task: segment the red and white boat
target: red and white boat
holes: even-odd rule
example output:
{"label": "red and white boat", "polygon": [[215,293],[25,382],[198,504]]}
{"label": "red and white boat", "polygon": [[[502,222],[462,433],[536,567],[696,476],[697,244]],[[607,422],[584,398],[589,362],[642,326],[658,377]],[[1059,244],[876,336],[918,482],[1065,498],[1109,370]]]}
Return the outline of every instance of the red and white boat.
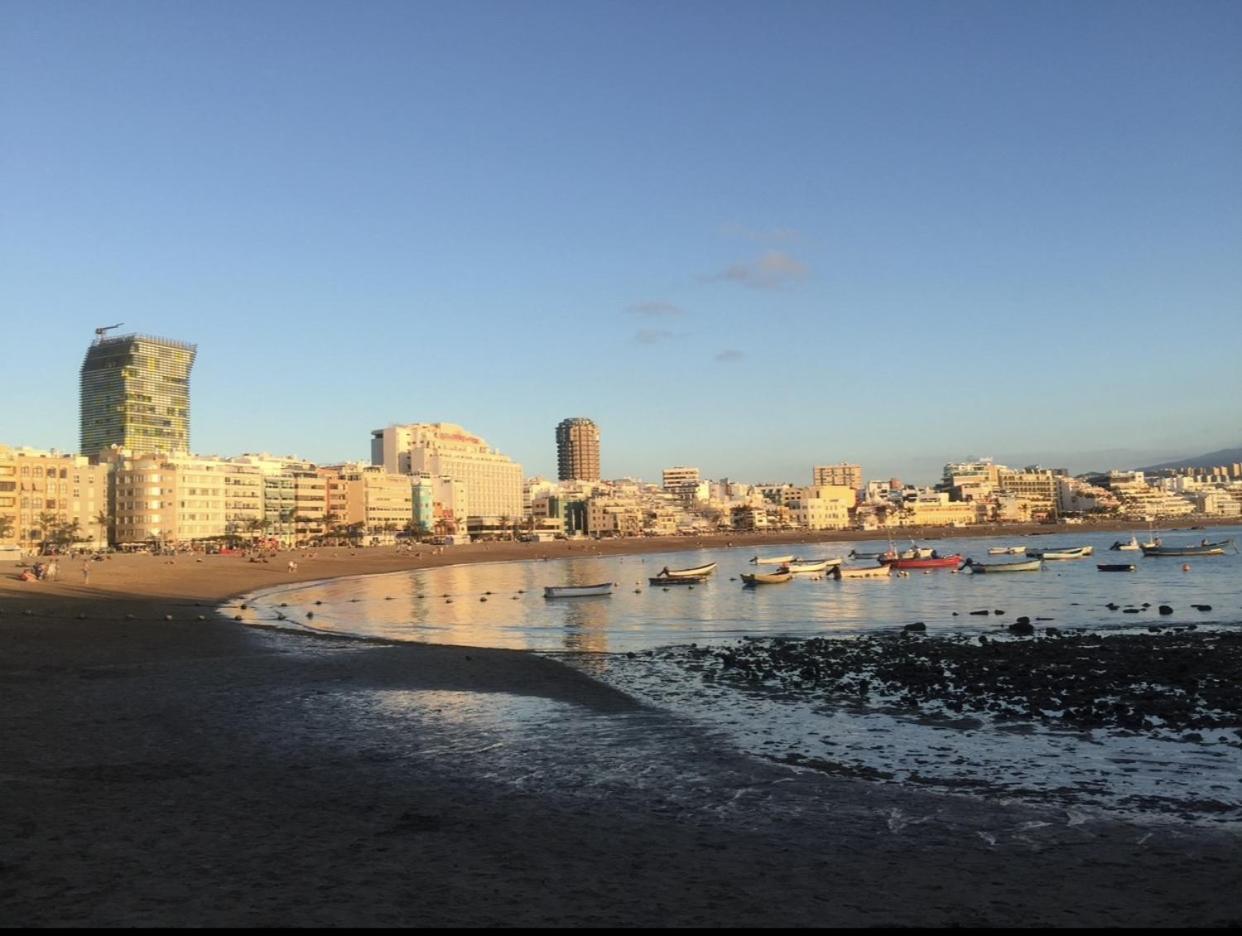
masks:
{"label": "red and white boat", "polygon": [[879,559],[880,564],[885,565],[894,570],[926,569],[943,568],[957,568],[963,564],[963,557],[958,554],[947,556],[938,556],[933,553],[931,557],[917,558],[902,558],[894,556],[884,556]]}

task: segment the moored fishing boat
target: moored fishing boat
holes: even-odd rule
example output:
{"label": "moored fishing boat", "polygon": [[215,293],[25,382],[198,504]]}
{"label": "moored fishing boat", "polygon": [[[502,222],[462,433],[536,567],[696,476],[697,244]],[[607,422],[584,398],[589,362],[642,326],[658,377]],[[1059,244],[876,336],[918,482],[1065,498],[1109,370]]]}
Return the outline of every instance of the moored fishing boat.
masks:
{"label": "moored fishing boat", "polygon": [[1136,565],[1123,563],[1121,564],[1097,564],[1097,570],[1104,572],[1132,572],[1136,571]]}
{"label": "moored fishing boat", "polygon": [[987,551],[989,555],[1024,555],[1026,552],[1026,546],[1003,546],[1001,547],[990,547]]}
{"label": "moored fishing boat", "polygon": [[697,580],[706,578],[713,574],[718,564],[714,562],[699,567],[677,570],[670,570],[667,566],[660,571],[657,576],[650,580],[654,582],[656,578],[663,579],[678,579]]}
{"label": "moored fishing boat", "polygon": [[600,596],[611,595],[613,588],[613,583],[608,582],[591,585],[573,586],[546,586],[544,590],[544,598]]}
{"label": "moored fishing boat", "polygon": [[1093,553],[1093,548],[1089,546],[1082,546],[1078,547],[1046,547],[1040,548],[1028,547],[1025,554],[1031,558],[1042,558],[1048,560],[1063,560],[1083,558]]}
{"label": "moored fishing boat", "polygon": [[784,556],[762,558],[757,555],[750,560],[751,564],[768,565],[775,565],[780,566],[795,561],[795,556],[791,554]]}
{"label": "moored fishing boat", "polygon": [[885,553],[881,551],[875,552],[862,552],[855,550],[851,550],[847,558],[864,560],[869,559],[878,559],[885,555]]}
{"label": "moored fishing boat", "polygon": [[793,574],[789,572],[779,572],[775,573],[765,573],[743,574],[740,576],[745,586],[751,586],[773,584],[781,584],[790,582],[793,578]]}
{"label": "moored fishing boat", "polygon": [[830,559],[799,561],[790,562],[781,567],[780,571],[787,571],[795,574],[804,573],[821,573],[827,570],[829,566],[841,565],[842,559]]}
{"label": "moored fishing boat", "polygon": [[1116,541],[1109,547],[1110,551],[1139,551],[1141,547],[1139,542],[1133,534],[1129,541]]}
{"label": "moored fishing boat", "polygon": [[947,568],[956,568],[962,564],[964,558],[958,554],[943,557],[939,556],[933,551],[931,556],[919,558],[894,558],[884,557],[879,560],[880,563],[896,570]]}
{"label": "moored fishing boat", "polygon": [[1001,563],[977,563],[970,559],[966,560],[962,568],[975,573],[992,573],[1041,571],[1043,559],[1036,558],[1013,562]]}
{"label": "moored fishing boat", "polygon": [[1161,557],[1217,556],[1225,555],[1226,547],[1234,544],[1232,539],[1227,539],[1215,542],[1210,542],[1205,539],[1198,545],[1160,545],[1154,546],[1140,545],[1144,556]]}
{"label": "moored fishing boat", "polygon": [[830,574],[838,580],[849,579],[875,579],[891,577],[891,569],[886,565],[848,568],[838,565],[831,570]]}

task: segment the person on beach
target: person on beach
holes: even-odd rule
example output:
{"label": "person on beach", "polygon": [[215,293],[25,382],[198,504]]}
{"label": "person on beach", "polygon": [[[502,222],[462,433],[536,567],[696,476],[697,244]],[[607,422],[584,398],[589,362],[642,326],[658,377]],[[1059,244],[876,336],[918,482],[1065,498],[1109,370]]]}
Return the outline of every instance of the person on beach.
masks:
{"label": "person on beach", "polygon": [[89,585],[90,567],[90,561],[86,560],[83,564],[82,571],[84,585]]}

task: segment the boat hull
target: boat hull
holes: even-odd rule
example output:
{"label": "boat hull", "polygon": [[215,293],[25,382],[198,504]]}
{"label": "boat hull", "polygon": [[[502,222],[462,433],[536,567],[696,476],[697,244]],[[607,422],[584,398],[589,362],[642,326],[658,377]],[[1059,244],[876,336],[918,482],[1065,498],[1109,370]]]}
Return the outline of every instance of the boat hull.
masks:
{"label": "boat hull", "polygon": [[708,577],[713,574],[717,567],[717,563],[711,563],[706,565],[689,569],[677,570],[670,570],[666,568],[662,570],[658,577],[662,579],[677,579],[698,580]]}
{"label": "boat hull", "polygon": [[750,560],[751,564],[766,565],[784,565],[795,561],[796,557],[791,554],[787,556],[761,558],[757,556]]}
{"label": "boat hull", "polygon": [[1137,567],[1133,564],[1097,564],[1097,569],[1102,572],[1135,572]]}
{"label": "boat hull", "polygon": [[588,597],[611,595],[613,588],[612,582],[583,586],[547,586],[544,590],[544,598]]}
{"label": "boat hull", "polygon": [[988,564],[968,562],[965,567],[976,573],[1039,572],[1042,568],[1042,559],[1033,559],[1031,560],[1006,563],[998,563]]}
{"label": "boat hull", "polygon": [[931,558],[884,558],[879,561],[893,570],[898,570],[949,568],[955,568],[961,565],[963,561],[963,556],[955,554],[951,556]]}
{"label": "boat hull", "polygon": [[783,584],[792,581],[793,577],[792,573],[787,572],[783,573],[776,573],[766,574],[762,573],[748,574],[742,574],[741,577],[744,585],[751,586],[775,584]]}
{"label": "boat hull", "polygon": [[886,579],[891,577],[891,569],[887,566],[856,568],[845,568],[837,565],[830,573],[839,580],[850,579]]}

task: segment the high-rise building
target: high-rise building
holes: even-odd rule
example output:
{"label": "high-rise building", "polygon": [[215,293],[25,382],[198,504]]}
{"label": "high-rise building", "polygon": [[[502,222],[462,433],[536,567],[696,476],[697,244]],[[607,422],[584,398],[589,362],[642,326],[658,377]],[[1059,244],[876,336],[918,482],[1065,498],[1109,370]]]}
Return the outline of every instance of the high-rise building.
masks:
{"label": "high-rise building", "polygon": [[601,476],[600,457],[600,431],[592,419],[580,418],[566,418],[556,426],[556,434],[558,465],[558,479],[562,481],[584,480],[589,481],[599,481]]}
{"label": "high-rise building", "polygon": [[864,484],[861,466],[847,463],[842,463],[835,465],[813,467],[812,486],[843,486],[858,490],[863,488]]}
{"label": "high-rise building", "polygon": [[134,454],[188,452],[190,419],[189,380],[197,349],[193,344],[142,335],[107,338],[101,335],[89,348],[80,371],[80,452],[94,459],[113,444]]}

